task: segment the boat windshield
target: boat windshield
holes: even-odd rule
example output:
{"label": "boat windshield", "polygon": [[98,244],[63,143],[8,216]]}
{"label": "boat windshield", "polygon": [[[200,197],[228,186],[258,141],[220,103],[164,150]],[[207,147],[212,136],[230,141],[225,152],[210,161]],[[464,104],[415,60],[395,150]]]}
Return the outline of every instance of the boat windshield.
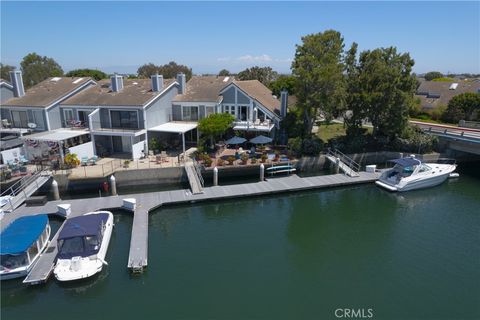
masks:
{"label": "boat windshield", "polygon": [[59,240],[59,252],[58,257],[62,259],[69,259],[75,256],[79,256],[86,257],[97,253],[100,249],[101,239],[97,236],[91,235],[89,236],[80,236],[64,239]]}
{"label": "boat windshield", "polygon": [[405,177],[409,177],[415,170],[417,166],[416,165],[412,166],[405,166],[405,167],[398,164],[396,164],[393,169],[396,173],[400,173],[401,178]]}
{"label": "boat windshield", "polygon": [[59,254],[61,256],[72,256],[79,255],[84,252],[84,248],[83,237],[72,237],[74,238],[69,238],[60,240],[59,243],[59,249],[60,247]]}
{"label": "boat windshield", "polygon": [[26,253],[21,253],[23,254],[15,255],[1,255],[1,262],[0,260],[1,269],[4,270],[17,269],[15,268],[23,267],[28,265],[28,259]]}

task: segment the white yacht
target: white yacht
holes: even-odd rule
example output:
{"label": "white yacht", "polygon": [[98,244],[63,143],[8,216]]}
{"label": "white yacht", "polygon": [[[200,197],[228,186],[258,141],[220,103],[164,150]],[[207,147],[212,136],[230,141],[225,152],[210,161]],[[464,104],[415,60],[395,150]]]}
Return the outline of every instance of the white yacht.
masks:
{"label": "white yacht", "polygon": [[54,274],[57,280],[62,281],[69,281],[87,278],[101,271],[104,264],[108,264],[105,259],[113,228],[113,214],[108,211],[97,211],[88,213],[84,215],[67,219],[58,237],[58,252],[57,261],[54,270]]}
{"label": "white yacht", "polygon": [[391,191],[407,191],[430,187],[438,185],[445,181],[450,176],[459,176],[453,173],[456,168],[456,164],[425,163],[413,156],[403,158],[390,161],[395,163],[394,167],[384,172],[376,182],[377,185]]}
{"label": "white yacht", "polygon": [[18,218],[5,228],[0,237],[0,253],[1,257],[0,270],[0,279],[3,280],[24,277],[29,273],[33,266],[37,263],[38,259],[48,245],[51,232],[51,228],[48,220],[48,216],[44,214],[28,216]]}

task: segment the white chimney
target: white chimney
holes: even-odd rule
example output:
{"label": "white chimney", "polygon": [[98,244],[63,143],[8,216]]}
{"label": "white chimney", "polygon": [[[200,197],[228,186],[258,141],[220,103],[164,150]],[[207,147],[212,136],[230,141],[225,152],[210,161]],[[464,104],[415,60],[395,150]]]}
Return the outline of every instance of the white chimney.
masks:
{"label": "white chimney", "polygon": [[21,97],[25,95],[23,80],[21,71],[10,71],[9,73],[10,77],[10,81],[13,87],[15,97]]}
{"label": "white chimney", "polygon": [[112,91],[116,92],[120,92],[123,88],[123,77],[120,75],[115,74],[115,75],[111,77],[111,85]]}
{"label": "white chimney", "polygon": [[179,83],[179,87],[178,94],[184,94],[186,90],[186,77],[184,73],[181,73],[177,74],[177,82]]}
{"label": "white chimney", "polygon": [[164,83],[163,82],[163,76],[161,75],[156,74],[151,76],[151,81],[152,91],[154,92],[158,92],[162,91]]}

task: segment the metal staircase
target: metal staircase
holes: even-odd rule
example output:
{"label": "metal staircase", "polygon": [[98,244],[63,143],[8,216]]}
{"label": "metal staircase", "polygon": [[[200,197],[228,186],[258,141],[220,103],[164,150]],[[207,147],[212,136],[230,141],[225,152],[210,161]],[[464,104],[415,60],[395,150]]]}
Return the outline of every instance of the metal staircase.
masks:
{"label": "metal staircase", "polygon": [[327,154],[326,158],[335,165],[338,165],[339,169],[343,172],[350,177],[359,177],[360,165],[351,158],[347,156],[337,149],[332,150],[330,148]]}
{"label": "metal staircase", "polygon": [[43,185],[51,178],[51,172],[47,171],[37,171],[31,175],[23,177],[22,179],[18,181],[9,188],[4,191],[0,196],[11,196],[7,204],[3,208],[4,211],[12,211],[19,207],[25,200],[33,194]]}

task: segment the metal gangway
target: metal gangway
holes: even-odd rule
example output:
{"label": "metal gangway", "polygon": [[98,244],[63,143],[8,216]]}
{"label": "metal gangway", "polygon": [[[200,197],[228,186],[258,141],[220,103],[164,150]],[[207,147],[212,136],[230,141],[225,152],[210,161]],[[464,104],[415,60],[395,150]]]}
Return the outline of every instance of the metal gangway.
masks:
{"label": "metal gangway", "polygon": [[41,171],[37,171],[31,175],[25,176],[3,192],[0,196],[5,197],[10,196],[7,204],[3,207],[3,211],[12,211],[16,209],[32,195],[51,178],[51,174],[49,171],[43,170]]}
{"label": "metal gangway", "polygon": [[185,172],[186,170],[188,180],[191,188],[192,194],[198,194],[203,193],[203,191],[204,181],[201,172],[201,168],[199,164],[193,159],[191,159],[191,161],[186,160],[185,165]]}
{"label": "metal gangway", "polygon": [[351,158],[347,156],[343,153],[337,149],[329,149],[326,158],[335,165],[343,172],[350,177],[359,177],[360,165]]}

